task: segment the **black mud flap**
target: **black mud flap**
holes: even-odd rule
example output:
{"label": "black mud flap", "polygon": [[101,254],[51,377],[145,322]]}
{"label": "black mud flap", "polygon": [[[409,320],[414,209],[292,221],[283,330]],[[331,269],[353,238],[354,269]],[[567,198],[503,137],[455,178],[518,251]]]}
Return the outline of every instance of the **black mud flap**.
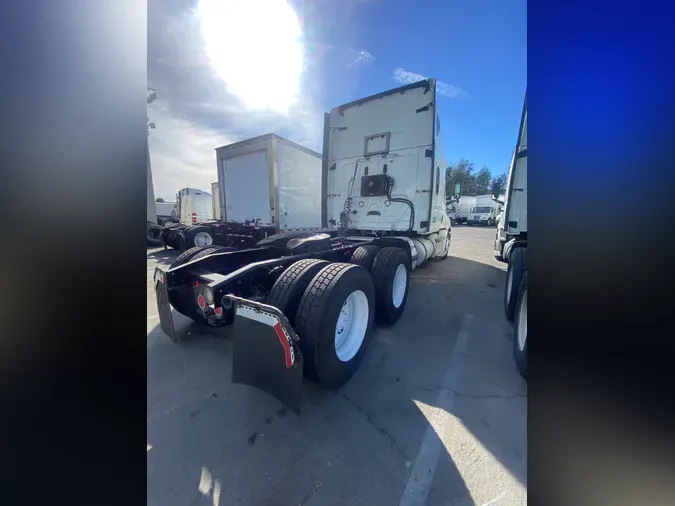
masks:
{"label": "black mud flap", "polygon": [[168,289],[166,285],[166,272],[156,267],[153,277],[155,284],[155,289],[158,312],[160,320],[160,326],[163,332],[175,342],[178,342],[178,336],[175,327],[171,310],[171,307],[168,296]]}
{"label": "black mud flap", "polygon": [[233,296],[227,297],[235,303],[235,313],[233,333],[233,383],[243,384],[255,387],[275,397],[299,415],[302,395],[303,358],[298,346],[298,337],[283,313],[275,307]]}

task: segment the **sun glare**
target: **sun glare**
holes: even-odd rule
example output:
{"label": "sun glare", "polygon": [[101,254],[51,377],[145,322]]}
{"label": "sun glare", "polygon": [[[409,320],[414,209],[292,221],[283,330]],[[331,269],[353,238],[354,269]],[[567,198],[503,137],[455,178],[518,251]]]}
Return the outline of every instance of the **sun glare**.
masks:
{"label": "sun glare", "polygon": [[207,54],[215,71],[225,82],[229,91],[236,95],[251,109],[270,109],[286,114],[298,97],[303,66],[303,55],[302,32],[299,21],[295,13],[285,0],[200,0],[197,9]]}

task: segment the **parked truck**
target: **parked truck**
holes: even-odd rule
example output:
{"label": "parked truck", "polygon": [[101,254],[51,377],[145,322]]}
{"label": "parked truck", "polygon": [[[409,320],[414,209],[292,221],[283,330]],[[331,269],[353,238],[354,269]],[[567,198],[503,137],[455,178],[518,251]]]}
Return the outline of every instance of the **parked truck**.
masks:
{"label": "parked truck", "polygon": [[197,213],[186,226],[166,228],[163,234],[167,245],[183,250],[196,246],[207,246],[216,245],[239,248],[253,246],[266,236],[299,230],[310,231],[322,230],[325,225],[322,212],[322,155],[274,134],[268,134],[217,148],[216,152],[218,181],[213,194],[202,202],[203,211],[208,207],[209,220],[200,220]]}
{"label": "parked truck", "polygon": [[[527,263],[527,98],[525,98],[521,118],[519,133],[509,172],[503,213],[498,226],[494,247],[494,254],[497,259],[508,262],[507,276],[504,295],[504,308],[507,319],[514,323],[514,338],[513,345],[516,364],[522,376],[527,378],[527,300],[528,286]],[[496,198],[502,190],[495,184],[493,194]]]}
{"label": "parked truck", "polygon": [[[182,339],[174,324],[171,308],[204,325],[218,326],[233,323],[233,382],[255,386],[300,412],[302,378],[305,374],[324,388],[335,389],[346,383],[359,367],[371,338],[374,321],[394,325],[405,311],[411,271],[430,260],[442,260],[448,257],[451,237],[450,223],[445,211],[445,178],[440,176],[445,165],[434,78],[428,79],[336,107],[325,115],[323,151],[317,179],[321,189],[316,199],[290,183],[300,200],[283,202],[275,198],[276,189],[290,176],[278,167],[278,179],[266,178],[262,168],[247,186],[231,186],[229,176],[247,169],[255,157],[228,163],[221,150],[218,157],[227,163],[218,166],[225,176],[221,195],[223,215],[229,219],[256,220],[279,227],[279,232],[259,241],[254,248],[230,250],[217,246],[191,248],[179,255],[168,270],[157,268],[154,275],[161,329],[174,340]],[[326,219],[330,231],[290,231],[293,214],[297,212],[308,229]],[[250,146],[246,150],[271,163],[259,151]],[[316,184],[313,179],[302,178],[303,184]],[[252,193],[259,186],[263,196]]]}
{"label": "parked truck", "polygon": [[482,195],[475,197],[475,206],[471,208],[466,224],[470,226],[476,224],[480,225],[493,226],[496,224],[499,211],[499,205],[492,197],[492,195]]}
{"label": "parked truck", "polygon": [[476,205],[476,196],[460,196],[458,202],[456,206],[456,217],[455,219],[456,223],[466,223],[471,213],[471,211]]}
{"label": "parked truck", "polygon": [[163,227],[170,223],[178,223],[179,219],[176,213],[177,207],[177,203],[173,202],[155,202],[156,209],[157,223]]}

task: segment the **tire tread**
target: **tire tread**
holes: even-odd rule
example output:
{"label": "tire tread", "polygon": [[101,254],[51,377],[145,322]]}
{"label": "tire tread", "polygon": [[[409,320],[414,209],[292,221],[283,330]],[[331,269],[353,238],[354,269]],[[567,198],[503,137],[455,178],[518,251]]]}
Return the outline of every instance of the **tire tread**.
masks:
{"label": "tire tread", "polygon": [[396,247],[383,247],[377,255],[373,263],[371,270],[371,274],[373,278],[376,294],[376,319],[382,323],[391,324],[395,323],[399,318],[404,308],[407,297],[404,300],[400,308],[394,312],[397,314],[391,314],[389,303],[391,298],[389,292],[393,280],[392,277],[396,267],[400,262],[402,256],[406,258],[406,267],[410,273],[410,265],[408,256],[402,248]]}
{"label": "tire tread", "polygon": [[[517,247],[510,252],[507,271],[507,278],[505,282],[504,301],[505,314],[508,321],[513,322],[515,314],[515,310],[520,283],[526,270],[527,258],[527,249],[523,247]],[[507,299],[508,278],[513,268],[513,282],[511,288],[510,298]]]}
{"label": "tire tread", "polygon": [[[295,313],[306,288],[313,277],[309,279],[303,279],[317,273],[323,267],[329,264],[328,261],[315,259],[304,259],[296,262],[287,268],[276,280],[267,298],[266,304],[276,307],[286,314],[286,316],[293,325],[295,317]],[[295,292],[300,292],[299,297]],[[297,300],[289,300],[297,298]]]}
{"label": "tire tread", "polygon": [[351,263],[362,266],[370,271],[372,267],[374,260],[381,248],[377,246],[373,245],[363,245],[355,249],[352,255],[351,259]]}
{"label": "tire tread", "polygon": [[295,319],[297,329],[301,334],[301,347],[305,361],[305,368],[308,375],[320,383],[322,382],[321,372],[316,369],[316,356],[317,344],[314,339],[320,335],[321,316],[328,299],[325,295],[341,276],[349,270],[358,267],[350,263],[332,263],[325,267],[315,276],[306,289],[300,302]]}

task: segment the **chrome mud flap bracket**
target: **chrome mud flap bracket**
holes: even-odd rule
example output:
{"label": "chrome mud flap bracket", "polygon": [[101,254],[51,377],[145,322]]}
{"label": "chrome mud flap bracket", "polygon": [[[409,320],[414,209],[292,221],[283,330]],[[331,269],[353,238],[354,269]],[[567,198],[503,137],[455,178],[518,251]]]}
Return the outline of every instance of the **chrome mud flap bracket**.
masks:
{"label": "chrome mud flap bracket", "polygon": [[235,314],[233,332],[233,351],[232,382],[255,387],[275,397],[299,415],[301,404],[303,369],[304,361],[298,346],[299,339],[288,320],[280,310],[275,307],[230,295],[226,297],[235,303]]}

